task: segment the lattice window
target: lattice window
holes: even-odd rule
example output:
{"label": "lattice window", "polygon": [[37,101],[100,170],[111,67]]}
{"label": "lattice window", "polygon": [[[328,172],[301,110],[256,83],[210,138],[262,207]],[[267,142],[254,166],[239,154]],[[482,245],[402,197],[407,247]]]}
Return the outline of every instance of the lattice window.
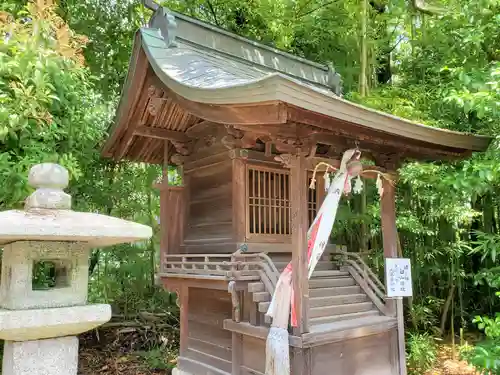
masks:
{"label": "lattice window", "polygon": [[[247,211],[247,231],[249,235],[288,236],[291,234],[290,205],[290,177],[288,171],[253,166],[248,168],[247,177],[247,202],[248,206]],[[317,211],[318,199],[318,189],[314,190],[308,189],[308,213],[309,223],[311,223],[315,216]]]}
{"label": "lattice window", "polygon": [[[316,215],[318,207],[318,189],[308,189],[308,213],[309,225],[311,225]],[[308,179],[308,187],[311,182],[312,176]]]}

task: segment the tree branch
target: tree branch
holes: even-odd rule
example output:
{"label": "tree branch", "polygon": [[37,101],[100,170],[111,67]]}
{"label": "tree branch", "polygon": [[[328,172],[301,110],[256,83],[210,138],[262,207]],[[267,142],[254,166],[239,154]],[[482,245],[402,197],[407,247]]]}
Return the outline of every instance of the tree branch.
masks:
{"label": "tree branch", "polygon": [[306,12],[297,16],[297,19],[304,17],[313,13],[323,8],[336,2],[336,0],[331,0],[333,1],[329,1],[319,6],[312,10]]}
{"label": "tree branch", "polygon": [[387,54],[392,53],[403,40],[402,36],[396,43],[396,44],[387,51]]}
{"label": "tree branch", "polygon": [[300,17],[300,13],[311,4],[313,0],[308,0],[306,3],[301,6],[300,7],[296,12],[296,17]]}
{"label": "tree branch", "polygon": [[211,13],[214,19],[215,24],[219,27],[220,27],[220,24],[218,20],[217,15],[213,6],[210,0],[206,0],[206,4],[207,3]]}
{"label": "tree branch", "polygon": [[436,10],[432,10],[426,7],[425,0],[412,0],[412,4],[415,9],[420,12],[429,15],[434,15],[438,13],[438,11]]}

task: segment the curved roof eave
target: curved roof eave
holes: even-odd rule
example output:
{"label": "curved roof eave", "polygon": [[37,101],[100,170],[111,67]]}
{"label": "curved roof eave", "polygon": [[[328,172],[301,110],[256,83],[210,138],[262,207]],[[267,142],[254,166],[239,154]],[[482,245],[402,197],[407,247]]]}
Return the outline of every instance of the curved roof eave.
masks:
{"label": "curved roof eave", "polygon": [[337,119],[363,126],[367,128],[434,144],[474,151],[485,151],[491,141],[491,137],[474,135],[432,127],[407,120],[353,103],[322,90],[314,88],[279,73],[273,73],[261,78],[247,80],[246,82],[220,88],[208,88],[192,86],[178,81],[167,74],[152,54],[148,44],[141,43],[149,62],[159,79],[170,89],[185,99],[190,101],[216,105],[247,104],[273,101],[277,101],[289,104]]}

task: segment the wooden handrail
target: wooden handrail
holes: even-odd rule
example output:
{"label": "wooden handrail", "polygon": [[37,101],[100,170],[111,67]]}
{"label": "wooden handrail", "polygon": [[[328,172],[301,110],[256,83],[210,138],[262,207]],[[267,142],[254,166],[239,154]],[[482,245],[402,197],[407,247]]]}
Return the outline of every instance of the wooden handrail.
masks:
{"label": "wooden handrail", "polygon": [[355,258],[358,264],[362,266],[362,269],[366,272],[369,277],[378,287],[383,293],[385,296],[386,289],[385,291],[385,286],[380,280],[378,277],[365,262],[358,254],[354,253],[347,252],[345,251],[335,250],[330,253],[334,255],[336,255],[334,254],[341,255],[346,257],[350,257]]}
{"label": "wooden handrail", "polygon": [[385,303],[386,297],[386,290],[384,285],[370,268],[363,260],[363,259],[356,254],[338,250],[332,252],[332,255],[340,255],[340,260],[347,266],[350,273],[358,282],[363,289],[364,289],[368,296],[381,312],[387,315],[388,313]]}

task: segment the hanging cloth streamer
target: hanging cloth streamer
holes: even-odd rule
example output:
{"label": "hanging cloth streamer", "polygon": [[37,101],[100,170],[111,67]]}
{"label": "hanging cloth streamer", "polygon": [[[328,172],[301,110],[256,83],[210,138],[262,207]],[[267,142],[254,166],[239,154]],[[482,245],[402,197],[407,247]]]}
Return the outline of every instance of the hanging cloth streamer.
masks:
{"label": "hanging cloth streamer", "polygon": [[[288,320],[291,312],[291,325],[296,328],[298,324],[294,300],[294,292],[292,284],[292,262],[290,262],[281,274],[276,286],[275,291],[266,315],[272,318],[272,322],[266,344],[266,366],[265,375],[290,375],[288,332]],[[330,185],[326,196],[307,234],[308,242],[308,278],[310,278],[319,260],[323,254],[333,227],[341,195],[351,191],[351,184],[350,179],[358,174],[357,167],[352,170],[348,167],[350,162],[359,161],[361,155],[358,150],[352,149],[346,151],[343,156],[340,167]]]}

